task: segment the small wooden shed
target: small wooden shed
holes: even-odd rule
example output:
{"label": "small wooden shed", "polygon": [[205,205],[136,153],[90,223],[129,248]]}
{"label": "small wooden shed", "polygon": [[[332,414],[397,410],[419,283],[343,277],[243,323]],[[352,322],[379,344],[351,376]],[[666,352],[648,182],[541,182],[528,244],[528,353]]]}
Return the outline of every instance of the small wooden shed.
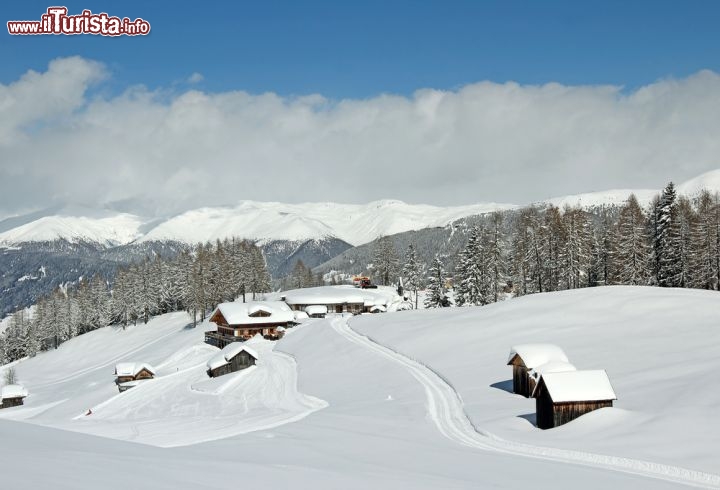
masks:
{"label": "small wooden shed", "polygon": [[533,392],[533,396],[536,400],[536,420],[538,428],[547,429],[559,426],[571,421],[589,412],[602,408],[613,406],[613,401],[617,399],[606,372],[602,370],[587,370],[585,371],[571,371],[548,373],[543,374]]}
{"label": "small wooden shed", "polygon": [[231,343],[210,359],[207,364],[208,369],[207,374],[211,377],[216,377],[245,369],[256,364],[259,355],[250,347],[237,343]]}
{"label": "small wooden shed", "polygon": [[114,374],[116,377],[116,383],[120,392],[124,391],[135,386],[142,381],[155,378],[155,370],[149,363],[135,362],[123,362],[116,365]]}
{"label": "small wooden shed", "polygon": [[538,343],[536,344],[521,344],[512,347],[509,355],[507,365],[513,366],[513,392],[522,395],[526,397],[530,397],[531,391],[528,371],[544,364],[551,362],[559,362],[568,363],[569,361],[562,349],[555,344]]}
{"label": "small wooden shed", "polygon": [[575,366],[567,362],[557,361],[551,361],[529,370],[528,371],[528,389],[532,396],[537,383],[543,374],[557,372],[575,371],[577,370]]}
{"label": "small wooden shed", "polygon": [[12,384],[4,386],[0,392],[0,409],[24,405],[24,398],[28,396],[28,391],[21,385]]}
{"label": "small wooden shed", "polygon": [[304,311],[309,317],[314,318],[325,318],[328,312],[328,309],[326,305],[310,305],[305,307]]}

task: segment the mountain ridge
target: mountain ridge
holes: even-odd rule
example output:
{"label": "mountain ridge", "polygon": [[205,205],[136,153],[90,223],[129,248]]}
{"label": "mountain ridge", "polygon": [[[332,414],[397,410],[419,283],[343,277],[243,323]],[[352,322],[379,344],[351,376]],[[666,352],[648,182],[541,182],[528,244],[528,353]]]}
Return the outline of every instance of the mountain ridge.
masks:
{"label": "mountain ridge", "polygon": [[[92,242],[111,247],[133,243],[164,241],[175,241],[191,244],[233,237],[249,239],[262,244],[278,240],[301,241],[312,239],[336,238],[354,246],[371,242],[380,236],[445,226],[459,219],[486,214],[498,210],[510,210],[522,207],[516,204],[494,203],[481,203],[459,206],[437,206],[421,204],[410,204],[397,200],[388,199],[361,204],[348,204],[325,202],[314,202],[293,204],[244,200],[233,206],[202,207],[184,212],[166,219],[148,218],[123,212],[74,206],[59,206],[0,221],[0,246],[15,246],[29,242],[41,242],[62,239],[74,242]],[[643,189],[616,189],[557,197],[533,203],[534,205],[579,206],[586,208],[621,205],[633,192],[643,206],[647,206],[659,190]],[[720,192],[720,168],[700,175],[677,186],[678,193],[692,197],[705,188],[712,192]]]}

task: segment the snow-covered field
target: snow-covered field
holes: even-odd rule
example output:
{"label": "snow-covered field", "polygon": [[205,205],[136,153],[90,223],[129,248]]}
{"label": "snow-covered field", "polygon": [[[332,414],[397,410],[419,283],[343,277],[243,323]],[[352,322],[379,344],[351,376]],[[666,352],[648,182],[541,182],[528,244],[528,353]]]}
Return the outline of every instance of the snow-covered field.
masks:
{"label": "snow-covered field", "polygon": [[[681,483],[720,488],[719,428],[715,418],[720,398],[712,373],[720,367],[720,296],[712,292],[613,287],[531,296],[480,308],[430,310],[311,320],[291,330],[281,342],[251,341],[261,360],[255,368],[211,380],[204,375],[204,364],[217,350],[202,343],[203,324],[192,330],[184,313],[170,314],[128,329],[106,328],[74,339],[54,351],[14,364],[19,380],[31,391],[25,406],[0,411],[0,481],[9,487],[104,488],[233,488],[241,485],[268,488],[571,488],[675,488]],[[614,408],[598,411],[557,429],[542,432],[532,425],[533,402],[507,392],[510,369],[505,363],[511,344],[542,341],[558,343],[580,369],[606,369],[619,398]],[[112,379],[113,366],[120,361],[148,362],[157,368],[159,377],[119,395]]]}
{"label": "snow-covered field", "polygon": [[[617,286],[529,296],[483,307],[411,312],[379,319],[364,316],[351,324],[357,331],[431,367],[456,388],[474,425],[508,440],[643,459],[720,474],[720,426],[717,422],[717,411],[720,406],[720,385],[711,374],[720,368],[720,294],[706,291]],[[534,401],[511,394],[511,367],[505,365],[510,346],[525,342],[550,342],[561,346],[578,369],[605,369],[619,398],[613,408],[600,410],[556,429],[541,432],[534,427]]]}

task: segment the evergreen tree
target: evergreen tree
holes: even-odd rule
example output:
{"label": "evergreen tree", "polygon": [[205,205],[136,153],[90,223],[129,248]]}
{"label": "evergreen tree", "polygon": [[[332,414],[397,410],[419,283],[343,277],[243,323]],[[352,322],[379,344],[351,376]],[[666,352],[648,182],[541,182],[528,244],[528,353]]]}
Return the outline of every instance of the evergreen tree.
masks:
{"label": "evergreen tree", "polygon": [[663,287],[675,287],[680,286],[682,280],[681,233],[678,216],[675,187],[671,181],[665,188],[654,209],[654,218],[653,222],[654,232],[653,249],[657,284]]}
{"label": "evergreen tree", "polygon": [[562,218],[563,241],[560,255],[562,262],[562,275],[566,289],[574,289],[587,286],[591,259],[592,236],[589,230],[589,225],[586,214],[582,209],[566,209]]}
{"label": "evergreen tree", "polygon": [[408,247],[405,258],[405,262],[402,270],[402,274],[404,279],[404,284],[406,289],[413,292],[415,300],[415,309],[418,309],[418,290],[421,286],[422,267],[417,257],[415,246],[411,243]]}
{"label": "evergreen tree", "polygon": [[291,277],[292,287],[297,289],[302,288],[309,287],[308,279],[309,275],[309,271],[305,266],[302,260],[298,259],[295,264]]}
{"label": "evergreen tree", "polygon": [[378,279],[383,285],[389,285],[397,273],[397,269],[399,261],[397,255],[396,249],[392,239],[386,236],[381,236],[376,242],[373,257],[373,266],[375,271],[377,271]]}
{"label": "evergreen tree", "polygon": [[437,308],[447,305],[447,300],[445,286],[446,272],[442,262],[439,256],[435,256],[431,265],[427,282],[427,296],[424,303],[426,308]]}
{"label": "evergreen tree", "polygon": [[487,293],[486,289],[487,283],[484,252],[481,241],[481,233],[478,227],[473,227],[470,232],[467,243],[463,251],[459,255],[456,266],[455,273],[455,301],[458,306],[485,304]]}
{"label": "evergreen tree", "polygon": [[677,202],[677,208],[678,252],[677,250],[678,263],[677,268],[679,275],[677,282],[677,286],[682,287],[692,287],[695,283],[695,278],[699,276],[698,263],[697,259],[699,252],[696,246],[697,242],[696,236],[698,232],[698,218],[696,213],[688,199],[684,197],[680,197]]}
{"label": "evergreen tree", "polygon": [[649,275],[648,266],[650,262],[650,249],[645,224],[647,220],[634,194],[632,194],[620,211],[617,228],[617,257],[616,261],[617,273],[617,280],[618,284],[643,285],[648,283]]}
{"label": "evergreen tree", "polygon": [[499,301],[499,296],[505,284],[505,276],[504,241],[501,232],[502,216],[498,211],[491,215],[492,228],[490,232],[487,236],[487,245],[485,246],[484,263],[485,272],[483,275],[485,280],[482,289],[484,295],[483,300],[483,304],[493,303]]}
{"label": "evergreen tree", "polygon": [[699,288],[717,290],[720,283],[720,208],[717,204],[717,194],[714,198],[709,192],[703,191],[698,198],[697,226],[694,241],[696,253],[695,260],[696,276],[692,285]]}

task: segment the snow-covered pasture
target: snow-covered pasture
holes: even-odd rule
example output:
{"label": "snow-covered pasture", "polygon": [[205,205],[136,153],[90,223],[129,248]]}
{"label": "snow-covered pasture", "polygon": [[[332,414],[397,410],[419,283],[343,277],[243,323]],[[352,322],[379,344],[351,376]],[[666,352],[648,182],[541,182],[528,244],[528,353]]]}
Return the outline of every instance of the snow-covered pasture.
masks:
{"label": "snow-covered pasture", "polygon": [[[713,375],[720,367],[720,294],[695,290],[618,286],[533,295],[483,307],[430,310],[404,313],[381,318],[361,317],[350,323],[355,330],[431,367],[452,384],[462,398],[466,411],[474,425],[506,439],[533,444],[624,456],[720,473],[720,424],[716,421],[720,403],[720,386]],[[618,399],[613,408],[598,410],[559,428],[543,431],[534,427],[535,402],[512,393],[512,366],[506,366],[508,349],[513,345],[528,342],[549,342],[560,345],[578,369],[606,369]]]}
{"label": "snow-covered pasture", "polygon": [[[203,324],[192,330],[184,314],[169,314],[129,329],[105,328],[71,340],[58,349],[15,364],[19,380],[31,393],[24,406],[1,411],[0,440],[12,440],[13,444],[0,444],[0,480],[9,487],[100,488],[236,488],[239,484],[264,488],[363,489],[459,489],[463,488],[650,489],[678,488],[678,481],[703,482],[692,475],[678,479],[657,465],[646,471],[631,462],[619,466],[585,454],[575,459],[539,453],[532,446],[557,447],[630,457],[717,473],[718,428],[713,420],[720,396],[707,386],[707,373],[718,367],[720,301],[713,292],[640,288],[601,288],[516,299],[481,308],[445,309],[307,320],[278,342],[250,341],[260,360],[255,367],[210,380],[204,373],[207,360],[219,351],[202,343]],[[555,430],[539,431],[527,420],[534,411],[533,401],[506,392],[512,369],[505,365],[511,345],[547,341],[561,346],[578,369],[606,369],[619,398],[616,408],[594,412]],[[112,374],[115,363],[139,358],[156,366],[158,378],[118,395]],[[422,362],[418,364],[356,334],[357,329]],[[480,433],[456,411],[465,410]]]}
{"label": "snow-covered pasture", "polygon": [[[219,353],[219,349],[202,343],[205,324],[190,329],[186,313],[173,313],[153,319],[148,325],[130,326],[126,330],[116,327],[104,328],[73,339],[57,349],[14,364],[18,377],[31,391],[26,411],[8,411],[3,417],[19,419],[38,424],[161,446],[178,446],[227,437],[295,420],[325,406],[325,402],[296,392],[296,362],[286,354],[273,352],[274,343],[260,338],[252,339],[244,344],[260,359],[257,366],[247,372],[233,373],[216,380],[208,379],[206,362]],[[155,366],[156,379],[148,380],[119,395],[113,381],[115,364],[126,359],[142,359]]]}

